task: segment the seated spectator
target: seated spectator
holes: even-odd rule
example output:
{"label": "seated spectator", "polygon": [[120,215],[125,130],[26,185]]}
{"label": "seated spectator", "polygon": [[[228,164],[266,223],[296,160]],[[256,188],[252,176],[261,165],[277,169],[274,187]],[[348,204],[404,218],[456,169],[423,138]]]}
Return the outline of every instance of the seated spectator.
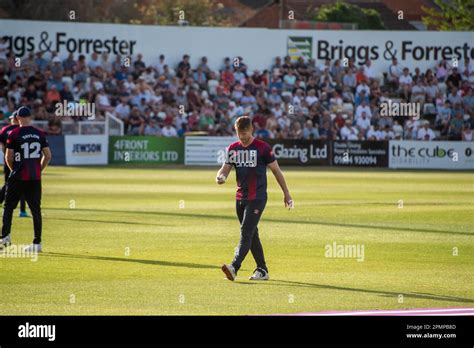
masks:
{"label": "seated spectator", "polygon": [[370,128],[370,120],[367,116],[366,112],[362,112],[361,117],[359,117],[356,121],[356,125],[358,128],[360,133],[362,133],[365,137],[367,133],[367,132]]}
{"label": "seated spectator", "polygon": [[62,127],[61,122],[59,118],[55,118],[48,121],[48,125],[47,134],[50,135],[61,135],[62,133]]}
{"label": "seated spectator", "polygon": [[162,127],[162,135],[165,137],[177,137],[178,135],[177,131],[176,131],[175,127],[172,126],[171,123],[167,123],[163,129]]}
{"label": "seated spectator", "polygon": [[149,119],[146,123],[144,128],[143,135],[150,136],[160,136],[161,134],[161,130],[158,124],[157,120],[151,119]]}
{"label": "seated spectator", "polygon": [[384,132],[380,130],[380,128],[378,124],[373,124],[375,125],[371,126],[366,135],[366,139],[370,141],[379,141],[384,140]]}
{"label": "seated spectator", "polygon": [[455,114],[455,117],[451,119],[449,123],[448,134],[448,140],[462,140],[462,135],[464,124],[463,115],[464,114],[460,111]]}
{"label": "seated spectator", "polygon": [[418,129],[417,140],[421,140],[430,141],[435,139],[436,138],[435,134],[431,128],[429,128],[430,124],[429,121],[425,120],[424,120],[422,124],[422,128]]}
{"label": "seated spectator", "polygon": [[473,132],[471,128],[471,124],[469,122],[465,122],[464,125],[462,132],[462,141],[473,141]]}
{"label": "seated spectator", "polygon": [[347,119],[344,126],[340,131],[341,140],[358,140],[358,136],[359,130],[358,132],[357,128],[352,125],[352,120],[348,119]]}
{"label": "seated spectator", "polygon": [[313,122],[314,121],[308,120],[307,120],[305,124],[305,126],[303,130],[303,139],[311,140],[318,139],[319,139],[319,134],[318,129],[314,127]]}
{"label": "seated spectator", "polygon": [[405,99],[409,100],[410,94],[411,94],[412,84],[413,83],[412,78],[409,74],[409,70],[408,68],[404,68],[403,70],[403,74],[399,77],[399,88],[402,94],[405,98]]}
{"label": "seated spectator", "polygon": [[387,78],[389,83],[393,85],[395,90],[399,90],[399,81],[400,77],[402,74],[402,70],[400,66],[398,65],[398,61],[396,58],[392,58],[392,63],[389,67],[388,73],[388,77]]}
{"label": "seated spectator", "polygon": [[128,134],[131,135],[142,135],[143,133],[144,126],[145,126],[143,117],[140,113],[138,107],[134,106],[129,116],[126,124],[129,126],[128,129]]}

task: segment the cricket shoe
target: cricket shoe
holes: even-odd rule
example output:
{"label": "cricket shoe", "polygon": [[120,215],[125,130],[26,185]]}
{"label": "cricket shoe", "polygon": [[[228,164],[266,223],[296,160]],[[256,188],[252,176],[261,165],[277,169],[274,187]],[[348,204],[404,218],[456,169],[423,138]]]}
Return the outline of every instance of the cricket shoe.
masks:
{"label": "cricket shoe", "polygon": [[37,253],[42,252],[42,245],[40,244],[32,244],[30,245],[24,249],[24,252],[29,253]]}
{"label": "cricket shoe", "polygon": [[221,268],[224,273],[226,276],[228,280],[234,281],[236,277],[236,272],[233,266],[231,265],[224,264]]}
{"label": "cricket shoe", "polygon": [[8,236],[2,239],[0,239],[0,250],[4,250],[5,249],[9,246],[11,245],[11,238],[8,234]]}
{"label": "cricket shoe", "polygon": [[252,276],[249,277],[249,280],[269,280],[269,276],[267,271],[261,268],[257,268],[254,272]]}
{"label": "cricket shoe", "polygon": [[28,213],[26,211],[22,211],[19,213],[19,217],[25,218],[29,217]]}

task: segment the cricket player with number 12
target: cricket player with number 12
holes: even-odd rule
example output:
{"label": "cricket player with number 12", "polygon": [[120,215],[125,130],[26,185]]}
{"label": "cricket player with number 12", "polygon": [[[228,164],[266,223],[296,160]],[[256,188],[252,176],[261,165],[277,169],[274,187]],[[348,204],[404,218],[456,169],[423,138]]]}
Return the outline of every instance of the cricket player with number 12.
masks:
{"label": "cricket player with number 12", "polygon": [[216,184],[224,184],[233,166],[236,170],[237,187],[236,200],[236,211],[240,224],[241,235],[239,245],[231,264],[224,264],[221,269],[229,280],[234,281],[243,261],[250,250],[255,260],[257,267],[249,280],[268,280],[269,276],[259,235],[257,226],[267,201],[267,185],[266,170],[268,165],[274,175],[283,192],[285,207],[290,208],[294,207],[285,179],[270,146],[266,143],[253,137],[253,127],[250,117],[242,116],[235,121],[235,128],[239,141],[234,142],[227,148],[225,161],[216,176]]}

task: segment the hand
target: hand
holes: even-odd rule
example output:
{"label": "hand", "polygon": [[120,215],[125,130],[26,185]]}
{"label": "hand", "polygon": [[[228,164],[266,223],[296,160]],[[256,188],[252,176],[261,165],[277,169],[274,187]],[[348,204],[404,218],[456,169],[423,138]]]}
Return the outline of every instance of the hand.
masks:
{"label": "hand", "polygon": [[285,208],[291,209],[294,208],[294,203],[289,193],[287,194],[285,194],[284,199]]}
{"label": "hand", "polygon": [[225,176],[221,174],[222,175],[218,175],[216,178],[216,183],[220,185],[224,184],[226,180],[226,177]]}

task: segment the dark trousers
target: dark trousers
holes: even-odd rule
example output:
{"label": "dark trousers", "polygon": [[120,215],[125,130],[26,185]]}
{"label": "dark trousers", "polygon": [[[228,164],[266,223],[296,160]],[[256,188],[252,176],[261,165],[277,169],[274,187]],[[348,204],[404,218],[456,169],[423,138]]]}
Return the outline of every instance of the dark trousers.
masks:
{"label": "dark trousers", "polygon": [[237,200],[236,205],[236,211],[241,227],[241,236],[238,248],[235,254],[234,260],[232,261],[232,265],[237,272],[239,270],[243,261],[250,250],[258,267],[268,271],[265,261],[262,245],[260,241],[257,226],[266,204],[266,200],[253,200],[249,201],[243,200]]}
{"label": "dark trousers", "polygon": [[[4,168],[4,176],[5,180],[4,184],[1,189],[0,194],[0,203],[2,203],[5,199],[6,187],[9,175],[10,175],[10,168],[5,163]],[[21,212],[25,212],[26,210],[26,206],[24,197],[22,196],[20,200],[20,210]]]}
{"label": "dark trousers", "polygon": [[37,244],[41,243],[42,226],[41,205],[41,181],[37,180],[25,181],[10,177],[7,182],[3,217],[2,238],[4,238],[10,234],[11,230],[12,218],[13,212],[22,196],[24,197],[32,213],[34,228],[34,238],[33,243]]}

